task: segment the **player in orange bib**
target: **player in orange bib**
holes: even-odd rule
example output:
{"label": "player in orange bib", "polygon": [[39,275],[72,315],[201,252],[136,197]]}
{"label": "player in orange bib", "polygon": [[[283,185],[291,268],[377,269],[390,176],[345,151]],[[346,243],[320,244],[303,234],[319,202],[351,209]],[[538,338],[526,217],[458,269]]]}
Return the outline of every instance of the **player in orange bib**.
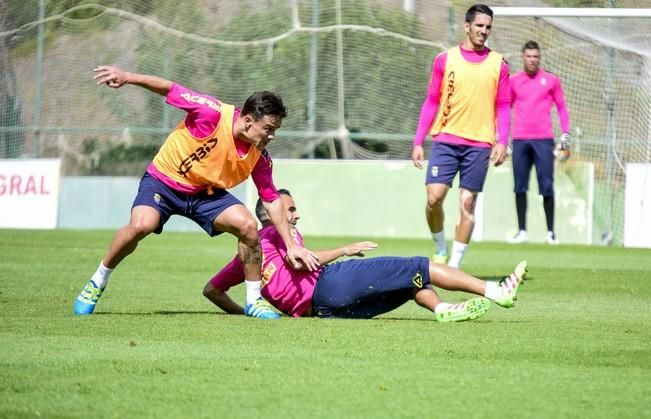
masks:
{"label": "player in orange bib", "polygon": [[136,249],[138,242],[153,232],[159,234],[171,215],[181,215],[194,221],[213,237],[227,231],[238,238],[238,253],[245,270],[246,297],[245,314],[258,318],[278,318],[260,294],[261,253],[256,221],[244,205],[226,190],[240,184],[250,176],[257,188],[259,195],[289,250],[290,259],[297,265],[304,263],[313,270],[318,268],[318,260],[313,253],[299,245],[293,240],[285,218],[285,209],[272,179],[272,160],[264,147],[273,139],[287,111],[280,97],[271,91],[256,92],[246,100],[241,110],[205,94],[195,92],[176,83],[154,76],[126,72],[113,66],[100,66],[94,70],[96,82],[116,89],[130,83],[166,97],[168,104],[186,112],[187,116],[171,132],[141,179],[138,192],[133,204],[129,223],[117,231],[107,253],[85,287],[74,302],[74,313],[81,315],[92,314],[99,298],[104,291],[112,272],[122,260]]}
{"label": "player in orange bib", "polygon": [[[463,43],[439,54],[434,60],[428,92],[421,109],[417,130],[413,143],[412,161],[420,169],[424,158],[423,143],[428,132],[433,138],[426,175],[427,200],[426,217],[436,249],[432,259],[438,263],[448,263],[451,267],[459,268],[469,243],[474,227],[474,212],[477,196],[483,189],[490,158],[496,166],[503,163],[508,143],[510,124],[509,68],[501,55],[484,46],[492,29],[493,13],[488,6],[480,4],[470,7],[466,12],[464,28],[466,35]],[[459,198],[460,218],[455,233],[452,251],[448,254],[445,238],[443,203],[457,173],[459,173]]]}

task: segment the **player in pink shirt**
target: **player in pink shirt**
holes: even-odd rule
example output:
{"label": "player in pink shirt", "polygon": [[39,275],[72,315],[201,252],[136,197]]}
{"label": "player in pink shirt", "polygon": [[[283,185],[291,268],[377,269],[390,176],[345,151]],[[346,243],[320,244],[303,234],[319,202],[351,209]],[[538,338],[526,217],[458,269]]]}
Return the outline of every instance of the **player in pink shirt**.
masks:
{"label": "player in pink shirt", "polygon": [[[434,313],[434,318],[439,321],[453,321],[472,320],[484,314],[489,308],[489,299],[504,307],[511,307],[527,270],[527,262],[521,262],[512,274],[499,282],[480,280],[453,268],[431,262],[426,257],[382,257],[359,260],[351,259],[335,263],[329,263],[345,256],[363,256],[365,251],[374,249],[377,245],[372,242],[358,242],[337,248],[315,252],[322,266],[318,271],[297,270],[288,262],[286,249],[275,228],[269,221],[267,213],[259,201],[256,213],[262,224],[260,235],[263,252],[262,295],[282,312],[293,317],[309,316],[351,318],[369,318],[392,310],[413,299],[420,305]],[[241,261],[236,257],[206,284],[204,295],[224,311],[231,314],[243,314],[243,309],[228,296],[228,289],[243,282],[244,278]],[[296,227],[299,217],[294,200],[286,189],[279,191],[286,208],[287,217],[295,242],[302,245],[304,240]],[[433,285],[444,289],[469,292],[485,296],[454,304],[444,303],[433,289]]]}
{"label": "player in pink shirt", "polygon": [[[493,12],[487,5],[477,4],[467,9],[464,27],[466,35],[462,44],[439,54],[434,60],[427,95],[421,108],[416,135],[413,141],[412,159],[415,166],[421,170],[424,157],[423,142],[428,133],[433,139],[430,150],[425,182],[427,195],[426,218],[436,249],[432,259],[458,269],[468,247],[474,226],[474,210],[478,193],[483,190],[490,159],[498,166],[503,163],[506,154],[510,121],[509,67],[501,55],[485,46],[492,29]],[[459,173],[459,219],[449,256],[445,239],[443,203],[457,173]]]}
{"label": "player in pink shirt", "polygon": [[246,314],[258,318],[277,318],[278,316],[260,296],[261,252],[255,219],[241,202],[227,191],[252,176],[260,197],[288,250],[289,259],[298,265],[299,261],[313,270],[319,265],[316,256],[293,241],[284,216],[284,208],[272,180],[272,160],[264,147],[273,139],[287,111],[280,97],[272,92],[264,91],[255,93],[246,100],[241,110],[205,94],[198,93],[165,79],[149,75],[127,72],[112,66],[99,66],[94,70],[97,84],[117,89],[128,84],[141,87],[165,97],[168,104],[186,112],[186,117],[172,130],[147,169],[140,182],[137,195],[133,203],[129,223],[117,231],[109,248],[97,269],[76,299],[73,308],[75,315],[91,315],[107,285],[110,275],[122,260],[135,251],[139,242],[152,233],[160,234],[171,215],[180,215],[194,221],[212,237],[227,231],[238,238],[238,256],[246,273]]}
{"label": "player in pink shirt", "polygon": [[554,230],[554,190],[553,186],[555,145],[551,113],[552,105],[556,106],[562,133],[560,143],[561,162],[569,158],[570,122],[560,78],[554,74],[546,71],[540,67],[540,47],[536,41],[528,41],[522,49],[523,70],[511,76],[511,105],[513,109],[512,154],[517,217],[519,230],[509,242],[520,243],[528,241],[528,235],[526,227],[527,193],[531,168],[535,164],[540,195],[542,195],[548,233],[546,239],[548,244],[558,244],[559,242]]}

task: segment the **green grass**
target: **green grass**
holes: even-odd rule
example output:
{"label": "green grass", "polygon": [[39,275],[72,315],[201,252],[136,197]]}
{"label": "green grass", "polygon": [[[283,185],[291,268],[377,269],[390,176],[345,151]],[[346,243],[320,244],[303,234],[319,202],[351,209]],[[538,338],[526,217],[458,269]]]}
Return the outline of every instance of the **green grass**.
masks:
{"label": "green grass", "polygon": [[[204,284],[232,255],[236,242],[230,237],[211,238],[198,234],[167,233],[149,238],[116,271],[93,316],[77,317],[72,314],[72,301],[100,261],[113,232],[41,231],[0,230],[0,417],[233,418],[380,417],[447,417],[632,418],[651,417],[651,251],[615,248],[474,243],[469,250],[463,269],[483,278],[496,278],[510,271],[521,258],[530,261],[530,279],[521,290],[517,307],[509,310],[493,306],[487,315],[474,322],[442,325],[433,321],[431,314],[412,303],[375,320],[282,319],[278,321],[261,321],[223,314],[200,295]],[[376,255],[403,255],[428,254],[432,244],[416,240],[381,240]],[[331,247],[342,240],[307,238],[311,248]],[[443,293],[448,300],[459,301],[468,296],[460,293]],[[243,289],[234,289],[236,299],[243,301]]]}

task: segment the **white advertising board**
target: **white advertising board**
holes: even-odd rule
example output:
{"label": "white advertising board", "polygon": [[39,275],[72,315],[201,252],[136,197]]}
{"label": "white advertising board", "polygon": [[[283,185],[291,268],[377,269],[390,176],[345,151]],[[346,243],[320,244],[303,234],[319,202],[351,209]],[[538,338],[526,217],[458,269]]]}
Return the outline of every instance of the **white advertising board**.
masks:
{"label": "white advertising board", "polygon": [[9,159],[0,161],[0,228],[19,228],[52,229],[57,226],[58,204],[60,184],[60,159]]}
{"label": "white advertising board", "polygon": [[647,248],[651,247],[651,165],[647,164],[636,164],[628,163],[626,167],[625,201],[624,246],[629,247],[643,247]]}

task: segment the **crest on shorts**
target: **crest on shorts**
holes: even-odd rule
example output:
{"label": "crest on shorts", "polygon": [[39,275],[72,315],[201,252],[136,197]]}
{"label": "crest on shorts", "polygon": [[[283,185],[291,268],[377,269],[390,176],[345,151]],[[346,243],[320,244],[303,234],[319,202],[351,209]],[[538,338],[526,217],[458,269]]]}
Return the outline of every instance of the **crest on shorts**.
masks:
{"label": "crest on shorts", "polygon": [[157,193],[155,193],[154,196],[154,200],[158,205],[160,202],[161,198],[159,194]]}
{"label": "crest on shorts", "polygon": [[415,276],[412,279],[412,283],[418,288],[422,288],[423,286],[423,281],[422,276],[420,272],[417,272]]}
{"label": "crest on shorts", "polygon": [[439,170],[438,166],[432,166],[431,169],[431,175],[432,177],[436,177],[438,176],[438,172]]}

